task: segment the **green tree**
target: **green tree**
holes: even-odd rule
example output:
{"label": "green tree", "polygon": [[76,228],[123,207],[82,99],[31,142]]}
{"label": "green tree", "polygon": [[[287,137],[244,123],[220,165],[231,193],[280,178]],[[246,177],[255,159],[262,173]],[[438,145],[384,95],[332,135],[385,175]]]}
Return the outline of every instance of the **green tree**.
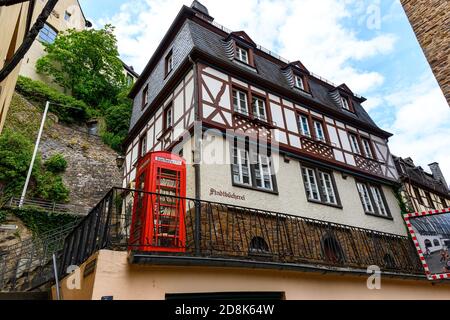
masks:
{"label": "green tree", "polygon": [[92,29],[80,31],[70,30],[57,36],[56,40],[51,44],[45,44],[46,55],[38,60],[36,66],[38,72],[50,76],[58,84],[62,87],[68,89],[75,98],[81,100],[94,107],[107,106],[117,103],[117,96],[121,90],[126,86],[125,77],[123,73],[123,65],[119,58],[116,36],[113,34],[114,28],[110,25],[106,25],[103,29],[97,30]]}

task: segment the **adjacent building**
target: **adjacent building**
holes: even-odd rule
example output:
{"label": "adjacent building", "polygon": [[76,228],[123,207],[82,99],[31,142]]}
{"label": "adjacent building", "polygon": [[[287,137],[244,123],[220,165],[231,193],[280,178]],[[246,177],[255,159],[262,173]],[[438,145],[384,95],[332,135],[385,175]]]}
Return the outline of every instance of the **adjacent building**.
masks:
{"label": "adjacent building", "polygon": [[429,173],[419,166],[416,166],[411,158],[404,159],[399,157],[394,157],[395,162],[402,186],[401,194],[409,212],[419,212],[445,209],[450,207],[450,192],[446,181],[438,163],[433,163],[429,165],[429,167],[432,173]]}
{"label": "adjacent building", "polygon": [[[336,85],[312,74],[300,61],[290,62],[257,45],[245,31],[231,31],[216,23],[205,6],[195,0],[190,7],[183,7],[129,94],[134,102],[129,135],[124,144],[126,155],[124,170],[123,189],[113,189],[67,239],[62,254],[62,294],[65,299],[163,299],[210,297],[235,297],[284,299],[333,298],[449,298],[448,285],[432,286],[426,279],[415,248],[407,235],[395,191],[400,187],[397,170],[388,145],[389,133],[378,127],[363,108],[364,98],[356,94],[346,84]],[[378,266],[387,277],[383,277],[383,290],[368,290],[365,276],[369,266]],[[63,272],[72,264],[81,265],[81,290],[65,290],[72,278]],[[149,165],[150,161],[160,162],[156,177],[148,176],[142,168]],[[160,193],[153,195],[147,193],[147,184],[156,185]],[[167,168],[185,165],[185,171]],[[185,183],[187,189],[174,194]]]}
{"label": "adjacent building", "polygon": [[[10,61],[22,43],[24,38],[31,26],[32,21],[33,7],[29,1],[9,6],[0,6],[0,70]],[[7,78],[0,82],[0,133],[1,133],[9,106],[14,90],[20,68],[20,64],[9,74]]]}
{"label": "adjacent building", "polygon": [[448,57],[450,56],[450,30],[449,26],[450,20],[450,5],[448,0],[435,0],[431,1],[415,0],[401,0],[403,7],[426,57],[441,88],[450,106],[450,62]]}
{"label": "adjacent building", "polygon": [[[59,33],[72,29],[79,31],[91,26],[91,24],[85,17],[78,0],[59,0],[51,14],[40,31],[38,36],[33,43],[31,47],[23,59],[19,73],[21,75],[32,79],[41,81],[59,88],[49,77],[38,73],[36,70],[36,63],[38,59],[45,55],[45,50],[44,43],[53,43]],[[33,12],[33,19],[36,19],[47,1],[43,0],[39,0],[35,2],[35,8]]]}

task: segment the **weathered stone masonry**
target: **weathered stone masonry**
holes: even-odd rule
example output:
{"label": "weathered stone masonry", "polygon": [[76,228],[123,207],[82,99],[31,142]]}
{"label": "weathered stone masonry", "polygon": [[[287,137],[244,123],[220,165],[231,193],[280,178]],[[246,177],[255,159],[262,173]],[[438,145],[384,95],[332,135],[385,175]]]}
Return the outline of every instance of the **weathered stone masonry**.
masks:
{"label": "weathered stone masonry", "polygon": [[447,100],[450,106],[450,4],[449,0],[401,0],[404,9],[413,28],[417,38]]}

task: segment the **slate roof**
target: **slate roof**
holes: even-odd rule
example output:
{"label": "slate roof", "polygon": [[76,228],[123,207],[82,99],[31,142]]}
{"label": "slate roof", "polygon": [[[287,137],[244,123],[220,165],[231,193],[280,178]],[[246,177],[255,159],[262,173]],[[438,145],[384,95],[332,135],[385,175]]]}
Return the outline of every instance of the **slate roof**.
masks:
{"label": "slate roof", "polygon": [[[394,161],[400,176],[402,179],[411,180],[411,182],[435,191],[445,195],[450,196],[450,193],[445,185],[438,179],[437,179],[431,174],[427,172],[420,166],[415,166],[411,158],[404,159],[400,157],[394,157]],[[399,166],[403,164],[403,167]]]}
{"label": "slate roof", "polygon": [[[313,100],[322,104],[336,111],[343,113],[355,119],[358,119],[373,127],[379,128],[357,100],[353,99],[355,114],[342,109],[342,108],[334,103],[330,96],[329,91],[335,89],[313,77],[309,77],[309,83]],[[192,21],[188,21],[191,34],[195,47],[226,62],[237,66],[233,62],[228,59],[223,41],[224,37]],[[294,90],[289,84],[286,77],[282,71],[283,67],[261,56],[254,54],[255,64],[258,72],[258,76],[273,83],[280,85],[287,89]],[[241,68],[244,70],[246,69],[243,65]]]}
{"label": "slate roof", "polygon": [[[171,77],[165,78],[158,69],[164,59],[164,51],[169,45],[174,48],[174,72],[194,48],[223,61],[225,63],[232,65],[274,84],[301,95],[301,92],[291,87],[286,76],[283,71],[288,65],[286,61],[270,59],[255,53],[254,57],[257,73],[235,63],[227,57],[225,40],[228,36],[223,34],[224,28],[216,32],[190,19],[199,12],[206,14],[205,9],[199,7],[194,9],[184,5],[168,32],[132,89],[129,96],[134,99],[133,112],[130,125],[130,134],[144,113],[141,109],[140,92],[146,83],[150,83],[149,87],[159,92]],[[338,90],[342,86],[333,86],[321,80],[312,74],[309,78],[309,84],[312,95],[303,94],[306,98],[327,107],[334,112],[344,114],[348,117],[359,121],[364,125],[387,137],[391,135],[378,127],[361,105],[363,98],[359,97],[352,98],[355,113],[344,110],[331,96],[330,92]],[[175,38],[169,43],[168,36],[175,33]],[[149,96],[149,103],[151,104],[156,93]],[[204,20],[212,24],[213,17],[209,18]],[[186,18],[181,28],[179,22]],[[192,4],[198,6],[198,1]]]}

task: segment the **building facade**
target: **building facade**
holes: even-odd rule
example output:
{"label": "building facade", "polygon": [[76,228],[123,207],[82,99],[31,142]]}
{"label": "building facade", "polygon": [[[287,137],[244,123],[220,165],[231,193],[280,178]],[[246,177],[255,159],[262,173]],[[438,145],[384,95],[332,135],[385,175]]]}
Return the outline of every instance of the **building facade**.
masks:
{"label": "building facade", "polygon": [[416,0],[401,0],[403,7],[426,57],[439,84],[450,106],[450,62],[448,58],[450,55],[450,30],[449,26],[450,16],[449,4],[447,0],[434,0],[430,1]]}
{"label": "building facade", "polygon": [[[195,1],[190,7],[183,7],[131,91],[130,96],[134,102],[129,135],[124,144],[126,151],[123,188],[113,189],[65,241],[59,268],[62,272],[62,294],[64,299],[167,299],[186,294],[207,296],[213,294],[268,294],[282,299],[329,298],[376,299],[450,297],[447,283],[434,288],[426,279],[414,245],[408,237],[395,190],[399,187],[397,170],[388,146],[389,133],[379,128],[360,105],[366,100],[353,92],[346,84],[335,85],[314,75],[299,61],[291,63],[259,46],[243,31],[233,32],[214,22],[206,7]],[[153,156],[165,165],[186,166],[181,175],[162,169],[154,179],[142,173],[152,152],[165,152]],[[365,276],[369,266],[374,266],[390,277],[384,280],[385,291],[368,290]],[[65,290],[73,277],[63,272],[71,265],[81,265],[80,290]],[[148,182],[162,186],[163,192],[151,196],[145,186]],[[170,192],[181,185],[187,185],[180,198]],[[162,185],[162,181],[173,181],[171,176],[181,176],[180,183]]]}
{"label": "building facade", "polygon": [[[0,35],[0,71],[12,57],[22,43],[24,38],[30,27],[31,23],[32,9],[30,2],[26,2],[9,6],[0,6]],[[0,133],[1,133],[9,106],[14,90],[20,68],[20,64],[9,74],[7,78],[0,82]]]}
{"label": "building facade", "polygon": [[[53,43],[58,33],[63,32],[69,29],[73,29],[80,31],[91,25],[90,21],[87,21],[78,0],[59,0],[51,14],[45,23],[31,47],[23,59],[19,73],[21,75],[32,79],[41,81],[60,89],[51,79],[44,75],[37,73],[36,68],[36,63],[38,59],[45,55],[45,48],[43,43]],[[38,0],[35,4],[35,8],[33,12],[33,19],[36,19],[47,1],[45,0]]]}
{"label": "building facade", "polygon": [[425,172],[423,168],[416,166],[411,158],[407,158],[395,157],[395,162],[401,183],[402,183],[401,196],[407,207],[407,212],[420,212],[434,210],[440,210],[448,208],[450,205],[450,192],[446,181],[438,163],[432,163],[429,166],[432,173]]}
{"label": "building facade", "polygon": [[212,23],[212,18],[192,9],[196,15],[191,19],[185,19],[168,40],[163,42],[131,92],[134,103],[130,134],[127,140],[123,187],[134,186],[136,164],[139,158],[148,152],[164,150],[183,155],[188,163],[187,196],[206,200],[238,204],[243,206],[282,212],[405,235],[405,230],[393,190],[398,176],[387,142],[390,134],[378,128],[361,106],[365,98],[355,95],[345,84],[335,86],[312,75],[301,62],[288,63],[261,50],[245,32],[228,32]]}

